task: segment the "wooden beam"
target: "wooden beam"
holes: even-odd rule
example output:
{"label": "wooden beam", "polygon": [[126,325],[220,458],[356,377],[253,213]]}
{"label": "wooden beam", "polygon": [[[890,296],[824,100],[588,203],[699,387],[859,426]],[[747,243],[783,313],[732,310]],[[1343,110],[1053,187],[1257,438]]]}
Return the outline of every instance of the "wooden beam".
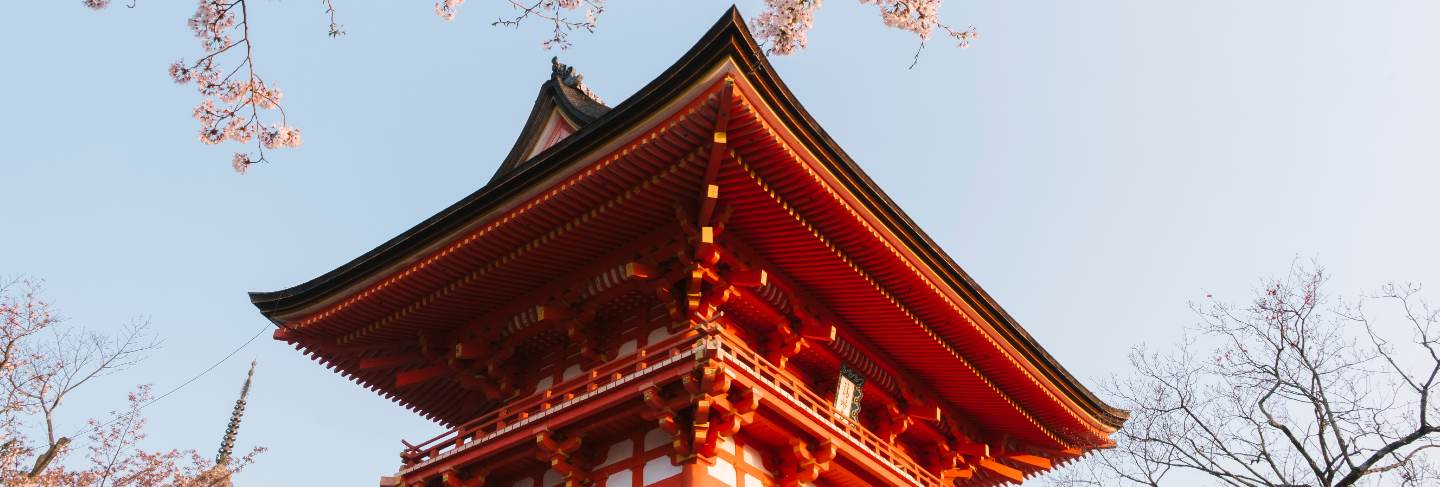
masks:
{"label": "wooden beam", "polygon": [[714,226],[702,226],[699,230],[696,250],[694,255],[697,262],[707,266],[711,265],[718,260],[718,254],[715,250],[715,236],[716,234]]}
{"label": "wooden beam", "polygon": [[978,466],[1015,483],[1020,483],[1024,481],[1024,474],[1019,470],[1000,463],[989,457],[979,457],[976,462]]}
{"label": "wooden beam", "polygon": [[704,186],[698,218],[698,225],[705,226],[710,225],[713,214],[718,198],[718,186],[714,184],[717,179],[721,162],[728,156],[727,143],[727,132],[734,87],[734,81],[727,77],[718,97],[717,110],[713,136],[703,181]]}
{"label": "wooden beam", "polygon": [[625,264],[625,273],[627,279],[643,279],[648,280],[658,276],[659,272],[658,268],[652,264],[638,261]]}
{"label": "wooden beam", "polygon": [[752,288],[765,286],[768,282],[768,273],[764,270],[738,270],[727,273],[725,277],[732,285]]}
{"label": "wooden beam", "polygon": [[966,443],[955,446],[952,451],[956,454],[977,457],[990,457],[991,454],[989,446],[985,444],[975,443]]}
{"label": "wooden beam", "polygon": [[416,364],[423,361],[424,357],[419,354],[404,354],[400,355],[386,356],[360,359],[357,369],[364,370],[387,369]]}
{"label": "wooden beam", "polygon": [[1050,459],[1036,455],[1020,454],[1007,455],[1005,459],[1046,470],[1053,468],[1053,464]]}
{"label": "wooden beam", "polygon": [[493,342],[495,338],[488,336],[479,339],[460,341],[454,345],[454,358],[460,359],[471,360],[482,358],[488,355],[492,355],[495,349]]}
{"label": "wooden beam", "polygon": [[402,388],[436,379],[445,376],[452,372],[449,366],[443,365],[434,365],[426,367],[397,372],[395,375],[395,387]]}
{"label": "wooden beam", "polygon": [[298,335],[285,328],[281,327],[274,330],[272,338],[276,340],[289,342],[298,340]]}
{"label": "wooden beam", "polygon": [[487,377],[482,377],[469,373],[461,373],[455,376],[457,382],[463,388],[469,390],[477,390],[484,394],[489,401],[502,398],[506,393],[491,380]]}
{"label": "wooden beam", "polygon": [[[707,184],[704,189],[704,192],[701,199],[700,216],[699,222],[703,225],[708,223],[718,203],[719,193],[719,186],[714,184]],[[723,136],[723,134],[717,134],[717,136]]]}
{"label": "wooden beam", "polygon": [[799,331],[802,336],[808,339],[826,342],[834,341],[837,335],[837,331],[835,325],[820,322],[812,320],[801,320],[799,324]]}
{"label": "wooden beam", "polygon": [[642,259],[645,264],[635,263],[635,255],[642,255],[662,258],[671,257],[677,251],[684,248],[684,242],[677,239],[674,226],[665,225],[657,228],[652,232],[598,258],[583,266],[554,279],[550,282],[468,321],[464,324],[449,332],[450,341],[471,340],[484,335],[497,325],[502,326],[517,314],[528,311],[536,306],[556,301],[573,305],[572,300],[562,298],[567,294],[578,293],[583,284],[604,273],[627,263],[638,264],[632,267],[637,274],[642,274],[654,268],[654,264]]}
{"label": "wooden beam", "polygon": [[908,398],[905,404],[905,413],[912,418],[938,423],[941,419],[942,412],[940,407],[929,401],[920,399]]}
{"label": "wooden beam", "polygon": [[970,479],[973,475],[975,471],[974,467],[968,467],[944,469],[941,473],[942,482],[943,481],[948,483],[954,480],[961,479]]}
{"label": "wooden beam", "polygon": [[1084,449],[1073,447],[1061,449],[1036,449],[1037,451],[1056,457],[1065,457],[1070,458],[1079,457],[1084,454]]}

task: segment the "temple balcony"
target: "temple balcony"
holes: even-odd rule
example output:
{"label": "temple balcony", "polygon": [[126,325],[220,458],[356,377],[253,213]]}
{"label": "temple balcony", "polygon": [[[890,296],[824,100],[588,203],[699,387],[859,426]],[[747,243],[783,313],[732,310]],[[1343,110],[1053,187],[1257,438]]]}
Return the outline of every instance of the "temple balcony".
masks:
{"label": "temple balcony", "polygon": [[[734,435],[740,429],[772,451],[807,450],[829,469],[824,477],[840,485],[904,485],[937,486],[951,484],[904,453],[902,448],[835,410],[832,403],[757,353],[737,337],[717,326],[703,324],[701,329],[684,331],[592,368],[577,377],[554,384],[422,442],[405,444],[395,485],[418,485],[462,469],[473,469],[481,462],[491,479],[505,479],[535,465],[534,444],[547,442],[553,433],[570,437],[603,438],[629,431],[651,430],[667,423],[664,397],[690,405],[688,410],[668,411],[679,423],[674,442],[677,447],[694,436],[692,398],[719,381],[728,389],[704,404],[718,412],[708,417],[732,419],[734,431],[725,431],[724,420],[702,422],[722,435]],[[776,484],[795,476],[793,463],[770,462]],[[806,442],[797,437],[822,439]],[[595,463],[616,459],[595,458]],[[686,448],[700,450],[698,443]]]}

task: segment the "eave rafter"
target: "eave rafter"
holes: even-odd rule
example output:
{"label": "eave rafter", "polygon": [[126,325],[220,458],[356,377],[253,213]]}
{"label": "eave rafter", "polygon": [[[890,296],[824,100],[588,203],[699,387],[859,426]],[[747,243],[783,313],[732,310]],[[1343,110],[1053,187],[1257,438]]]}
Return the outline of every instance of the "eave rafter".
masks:
{"label": "eave rafter", "polygon": [[[405,355],[372,360],[373,365],[394,365],[406,358],[418,358],[428,365],[395,373],[395,387],[408,387],[444,377],[454,377],[463,388],[482,391],[489,400],[510,397],[520,390],[521,380],[516,374],[517,367],[509,361],[524,344],[543,333],[558,331],[566,335],[578,348],[582,356],[594,362],[607,360],[607,352],[602,350],[592,324],[603,306],[625,295],[642,291],[651,286],[650,281],[678,279],[681,273],[673,270],[663,274],[655,264],[633,261],[620,264],[553,295],[532,298],[524,308],[507,319],[482,318],[471,325],[450,334],[437,349],[441,353]],[[584,296],[568,302],[559,296]],[[563,302],[574,303],[570,305],[555,304]],[[475,326],[489,322],[491,326]]]}
{"label": "eave rafter", "polygon": [[[607,115],[597,116],[553,146],[523,154],[485,187],[372,251],[325,275],[283,291],[252,294],[252,301],[281,328],[275,335],[347,378],[465,433],[424,443],[418,457],[436,461],[404,486],[481,487],[489,478],[510,481],[518,462],[533,463],[534,450],[572,486],[601,481],[592,449],[614,431],[573,424],[587,412],[533,415],[569,407],[603,387],[601,377],[629,377],[606,367],[647,368],[651,328],[668,324],[673,333],[654,350],[669,350],[653,382],[653,420],[673,433],[683,455],[710,460],[716,441],[760,420],[752,438],[783,451],[764,460],[781,486],[809,483],[997,485],[1053,468],[1103,444],[1124,418],[1080,385],[909,221],[824,132],[777,77],[734,10],[682,59]],[[822,384],[841,366],[863,375],[863,415],[857,420],[805,415],[828,410]],[[663,224],[671,240],[618,260],[625,269],[590,267]],[[479,433],[507,435],[516,418],[552,418],[556,430],[519,429],[499,446]],[[609,413],[640,407],[639,398],[610,394],[595,409]],[[472,425],[476,417],[494,414],[500,429]],[[617,350],[634,350],[622,365],[606,365]],[[862,445],[833,434],[832,427],[865,437]],[[506,398],[526,402],[523,410],[506,412]],[[520,140],[543,136],[528,124]],[[694,338],[705,346],[666,348]],[[483,463],[445,452],[484,455]],[[761,389],[781,397],[767,397],[759,415]],[[803,396],[806,408],[790,409]]]}
{"label": "eave rafter", "polygon": [[[712,226],[710,221],[721,201],[721,187],[717,184],[722,165],[731,163],[743,171],[749,170],[727,146],[728,139],[725,129],[730,114],[722,105],[730,100],[733,82],[727,78],[725,90],[721,92],[722,107],[718,112],[711,153],[697,203],[699,210],[694,224],[687,218],[686,205],[676,202],[676,218],[695,250],[693,255],[680,254],[681,264],[690,269],[685,304],[693,322],[713,322],[719,318],[718,309],[733,299],[744,300],[775,323],[775,329],[765,358],[783,368],[787,359],[817,340],[823,343],[834,342],[837,328],[832,324],[821,324],[801,307],[776,309],[774,301],[762,298],[753,289],[768,286],[769,274],[765,270],[752,268],[734,255],[720,242],[724,224],[732,215],[733,207],[724,206],[720,221]],[[988,446],[970,439],[979,436],[978,429],[952,416],[945,416],[933,400],[920,398],[934,396],[920,391],[922,383],[901,372],[896,373],[905,378],[898,393],[903,399],[879,413],[880,434],[892,443],[918,418],[941,430],[934,434],[952,467],[939,469],[954,478],[971,478],[975,465],[998,477],[1019,481],[1023,473],[993,459]],[[661,398],[659,390],[650,390],[645,393],[652,412],[664,430],[676,435],[677,452],[692,454],[694,441],[705,436],[703,423],[698,420],[688,429],[697,437],[687,442],[681,434],[684,430],[674,415],[674,408]],[[830,461],[815,462],[804,447],[796,446],[794,460],[788,463],[783,485],[797,485],[814,480]],[[1042,457],[1028,455],[1017,457],[1034,465],[1047,461]],[[708,414],[710,402],[700,401],[695,404],[699,415]],[[808,298],[785,296],[783,301],[809,303]],[[719,264],[730,270],[723,277]],[[786,204],[767,189],[782,207]],[[868,350],[862,357],[878,357]],[[951,445],[960,445],[961,451],[950,450]],[[891,302],[900,305],[892,296]]]}
{"label": "eave rafter", "polygon": [[[635,160],[645,161],[641,166],[659,164],[668,166],[693,164],[700,155],[694,152],[706,146],[678,145],[664,134],[671,133],[685,134],[694,121],[696,112],[713,102],[718,92],[718,88],[704,92],[642,135],[626,143],[589,167],[582,170],[560,183],[460,238],[454,240],[424,258],[397,271],[380,281],[370,284],[340,301],[326,306],[316,311],[287,320],[286,326],[293,329],[309,329],[329,322],[364,303],[373,302],[376,297],[415,279],[428,269],[441,268],[456,255],[513,222],[524,218],[549,201],[603,174],[636,174],[620,162]],[[352,341],[375,327],[375,322],[352,333],[344,341]],[[447,293],[416,298],[415,302],[431,302]],[[693,139],[683,135],[680,139]]]}
{"label": "eave rafter", "polygon": [[[463,391],[471,391],[491,401],[516,394],[525,381],[507,361],[521,343],[545,331],[554,330],[585,316],[584,310],[557,306],[561,302],[598,307],[618,298],[635,293],[644,294],[659,277],[653,260],[635,261],[633,255],[665,256],[672,253],[684,243],[676,239],[674,228],[661,228],[614,251],[585,268],[574,271],[571,277],[558,279],[555,285],[538,289],[506,308],[497,310],[449,333],[424,333],[402,345],[391,342],[380,345],[327,345],[331,349],[344,349],[361,356],[345,360],[344,355],[324,357],[317,353],[313,357],[365,386],[414,409],[413,400],[438,393],[437,379],[450,378]],[[678,279],[679,273],[671,270],[667,279]],[[287,340],[295,342],[295,335],[286,335]],[[483,335],[494,340],[478,339]]]}
{"label": "eave rafter", "polygon": [[[874,244],[878,245],[890,254],[933,295],[1000,354],[1050,401],[1058,405],[1074,422],[1084,426],[1086,436],[1102,445],[1112,444],[1108,438],[1110,433],[1096,418],[1084,417],[1077,413],[1078,404],[1070,403],[1058,396],[1045,385],[1050,379],[1043,380],[1022,363],[1014,352],[1001,345],[991,333],[986,332],[969,305],[957,301],[938,286],[935,279],[929,276],[913,263],[911,259],[882,235],[882,231],[876,228],[849,202],[832,185],[804,160],[818,157],[806,150],[803,156],[783,137],[763,122],[764,133],[755,134],[757,139],[763,139],[767,145],[779,148],[784,154],[780,162],[800,168],[815,189],[820,191],[853,222],[861,227]],[[920,319],[918,315],[908,308],[904,310],[928,334],[940,342],[959,359],[960,355],[946,340],[943,334]],[[868,281],[899,306],[900,300],[884,290],[880,282],[860,268],[859,263],[847,256],[843,258]],[[766,119],[747,97],[740,96],[735,98],[747,116],[757,119]],[[786,209],[798,218],[800,208],[782,202]],[[778,202],[780,196],[767,184],[757,179]],[[753,178],[759,178],[758,172],[751,166],[746,166],[746,172]],[[827,240],[826,245],[839,252],[833,240]],[[819,229],[807,222],[805,226],[815,232]],[[735,153],[734,159],[742,164],[739,155]]]}
{"label": "eave rafter", "polygon": [[[764,271],[772,266],[735,238],[726,236],[712,247],[719,256],[718,263],[730,269],[732,274],[758,277],[746,286],[733,286],[725,288],[761,316],[760,320],[773,324],[772,333],[762,345],[762,356],[783,368],[788,359],[804,349],[810,349],[836,363],[848,363],[861,367],[872,380],[866,384],[874,384],[877,378],[881,394],[896,398],[890,403],[898,409],[892,419],[891,439],[910,430],[908,426],[918,421],[927,426],[928,438],[935,441],[968,443],[984,436],[981,428],[953,414],[944,414],[936,398],[941,397],[921,381],[902,369],[882,360],[886,355],[876,351],[845,329],[836,325],[837,319],[828,315],[823,306],[778,275]],[[724,282],[717,272],[706,272],[706,282]]]}
{"label": "eave rafter", "polygon": [[[938,455],[931,463],[940,466],[937,473],[948,472],[957,479],[961,473],[968,479],[973,472],[964,469],[976,465],[1005,467],[993,461],[989,446],[977,438],[987,437],[982,429],[952,414],[944,414],[935,401],[926,398],[935,396],[933,392],[927,392],[922,382],[896,370],[902,377],[895,390],[883,392],[897,396],[899,400],[883,402],[883,409],[877,413],[877,434],[894,445],[900,435],[918,430],[911,429],[912,425],[924,425],[926,432],[915,434],[922,444],[931,444]],[[772,304],[742,289],[740,297],[766,316],[783,317],[782,311],[768,308]],[[808,337],[822,343],[831,343],[838,328],[828,324],[828,336]],[[787,309],[786,312],[800,316],[792,322],[814,321],[803,312],[796,313],[796,309]],[[787,354],[780,357],[766,356],[767,360],[782,367]],[[842,360],[827,347],[817,347],[816,352],[830,354],[833,360]],[[734,262],[737,258],[728,256],[727,243],[722,243],[716,247],[727,253],[724,262]],[[868,352],[860,356],[865,360],[883,356]],[[808,302],[807,298],[796,296],[787,299],[796,302]],[[1011,474],[1011,470],[1002,469],[994,475],[1005,476]],[[1033,460],[1042,456],[1020,456],[1018,460]]]}
{"label": "eave rafter", "polygon": [[925,323],[911,310],[863,268],[832,240],[806,218],[761,177],[757,171],[736,154],[732,153],[731,157],[742,170],[743,174],[764,194],[776,204],[819,243],[853,271],[855,275],[861,279],[922,331],[947,352],[966,370],[980,380],[1000,398],[1045,436],[1056,444],[1069,447],[1069,443],[1056,434],[1035,418],[989,378],[982,374],[979,369],[942,338],[935,330]]}
{"label": "eave rafter", "polygon": [[342,336],[336,342],[341,345],[361,339],[438,301],[470,284],[481,280],[498,268],[521,259],[527,254],[562,236],[573,233],[597,217],[625,203],[656,184],[678,174],[680,170],[694,155],[692,154],[670,165],[665,169],[602,204],[595,206],[578,216],[560,225],[554,227],[539,237],[519,246],[497,259],[493,260],[419,299],[407,306],[354,332]]}

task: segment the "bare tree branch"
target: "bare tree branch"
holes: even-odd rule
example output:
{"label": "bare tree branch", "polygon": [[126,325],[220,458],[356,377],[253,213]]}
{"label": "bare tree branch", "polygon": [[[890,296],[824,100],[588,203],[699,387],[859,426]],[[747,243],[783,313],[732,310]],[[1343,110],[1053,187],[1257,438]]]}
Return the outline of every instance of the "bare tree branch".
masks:
{"label": "bare tree branch", "polygon": [[[1089,459],[1051,482],[1063,485],[1161,485],[1167,476],[1185,471],[1229,486],[1277,486],[1430,485],[1440,480],[1428,457],[1439,446],[1440,427],[1432,425],[1433,394],[1440,371],[1440,314],[1418,297],[1419,286],[1391,284],[1352,303],[1328,300],[1322,291],[1328,279],[1322,268],[1295,264],[1288,276],[1266,282],[1251,303],[1240,307],[1211,298],[1202,305],[1191,305],[1200,321],[1172,353],[1161,354],[1137,346],[1130,355],[1134,376],[1111,378],[1105,389],[1133,412],[1128,425],[1117,434],[1118,447]],[[1384,305],[1400,324],[1381,325],[1365,305]]]}

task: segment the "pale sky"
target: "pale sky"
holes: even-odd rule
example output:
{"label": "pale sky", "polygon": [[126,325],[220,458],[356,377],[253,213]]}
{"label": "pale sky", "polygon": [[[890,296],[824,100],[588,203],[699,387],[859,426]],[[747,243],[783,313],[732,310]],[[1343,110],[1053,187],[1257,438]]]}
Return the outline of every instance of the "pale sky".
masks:
{"label": "pale sky", "polygon": [[[881,25],[874,7],[833,0],[818,11],[809,51],[771,61],[801,102],[870,175],[1055,357],[1086,384],[1126,371],[1125,350],[1135,344],[1169,345],[1193,319],[1185,304],[1206,294],[1243,301],[1261,277],[1284,273],[1295,258],[1316,259],[1334,273],[1333,291],[1353,294],[1392,280],[1440,282],[1440,261],[1434,257],[1440,160],[1440,4],[1428,1],[1066,1],[948,2],[942,12],[950,24],[976,25],[982,36],[968,51],[933,41],[914,70],[907,70],[916,39]],[[284,89],[291,122],[305,130],[303,148],[273,152],[273,163],[237,177],[227,163],[237,145],[203,146],[189,113],[199,95],[168,80],[166,66],[200,51],[184,25],[193,3],[140,0],[138,7],[91,12],[73,0],[0,3],[0,251],[0,275],[38,277],[74,325],[105,330],[147,316],[165,347],[137,368],[105,378],[65,408],[67,430],[119,406],[135,383],[153,383],[160,392],[179,384],[267,325],[244,293],[290,287],[348,261],[482,186],[511,146],[555,54],[582,71],[588,85],[613,104],[626,98],[686,51],[730,3],[612,0],[595,35],[577,34],[569,52],[542,51],[543,27],[507,30],[488,25],[507,11],[491,2],[470,1],[453,24],[436,19],[429,2],[336,2],[348,36],[329,40],[319,1],[256,1],[251,8],[259,71]],[[192,447],[213,455],[250,358],[261,362],[238,444],[271,449],[237,480],[240,485],[371,485],[398,467],[399,439],[427,439],[441,429],[270,340],[267,334],[206,377],[150,408],[150,448]],[[758,14],[761,2],[745,1],[741,12]]]}

